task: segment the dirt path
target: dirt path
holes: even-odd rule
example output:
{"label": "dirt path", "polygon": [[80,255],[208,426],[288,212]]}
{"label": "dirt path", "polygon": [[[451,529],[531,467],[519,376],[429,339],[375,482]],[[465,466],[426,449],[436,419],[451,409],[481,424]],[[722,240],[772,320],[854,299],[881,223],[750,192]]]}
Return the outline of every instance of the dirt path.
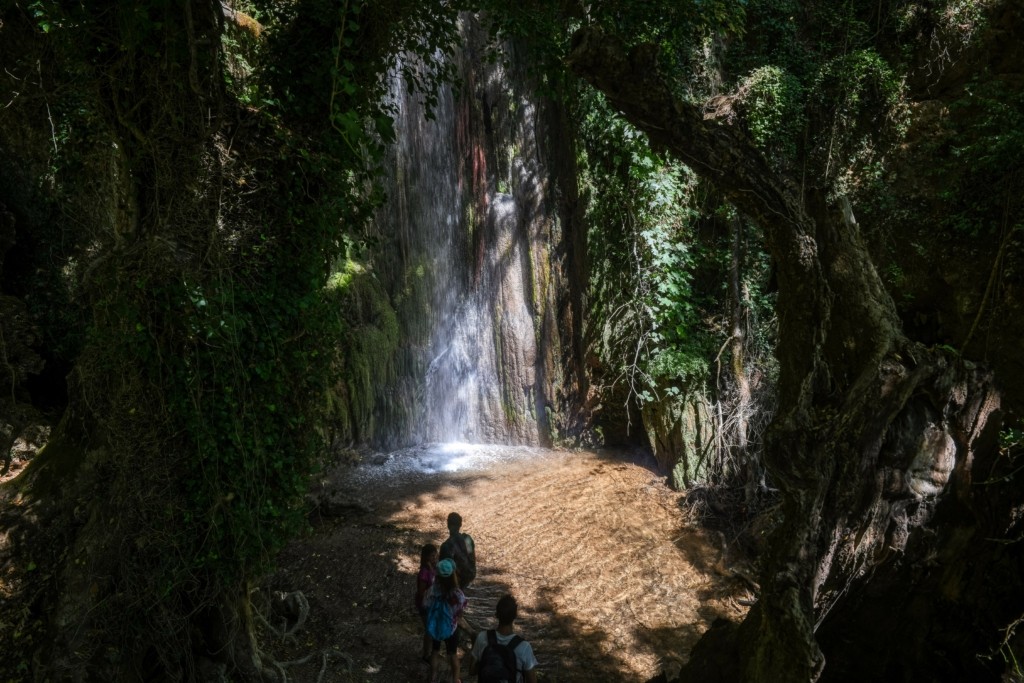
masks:
{"label": "dirt path", "polygon": [[[449,511],[459,511],[478,548],[478,578],[469,591],[469,618],[482,627],[492,627],[494,605],[502,592],[511,591],[520,602],[518,629],[532,642],[540,664],[538,678],[549,683],[643,681],[664,669],[673,674],[697,639],[717,616],[739,618],[745,609],[736,600],[746,594],[741,584],[722,575],[719,545],[686,523],[680,500],[643,461],[584,452],[524,451],[454,472],[408,473],[389,464],[342,471],[325,486],[342,490],[341,499],[354,503],[342,516],[316,521],[311,536],[291,545],[284,554],[272,588],[288,591],[301,590],[310,602],[310,617],[296,637],[264,643],[281,661],[299,659],[312,653],[330,652],[323,682],[409,683],[428,680],[426,666],[419,661],[420,627],[411,607],[420,546],[429,541],[439,545],[446,535],[445,520]],[[317,681],[324,659],[318,653],[307,664],[288,667],[290,680]],[[464,656],[463,680],[468,681],[468,654]]]}

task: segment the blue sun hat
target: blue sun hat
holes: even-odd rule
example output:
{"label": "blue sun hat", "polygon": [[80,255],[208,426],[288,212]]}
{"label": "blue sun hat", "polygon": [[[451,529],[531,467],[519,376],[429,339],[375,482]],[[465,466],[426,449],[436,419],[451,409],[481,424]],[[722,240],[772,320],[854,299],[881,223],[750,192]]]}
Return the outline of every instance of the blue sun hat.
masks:
{"label": "blue sun hat", "polygon": [[451,576],[455,570],[455,564],[452,559],[447,558],[440,561],[437,565],[437,571],[439,576],[446,577]]}

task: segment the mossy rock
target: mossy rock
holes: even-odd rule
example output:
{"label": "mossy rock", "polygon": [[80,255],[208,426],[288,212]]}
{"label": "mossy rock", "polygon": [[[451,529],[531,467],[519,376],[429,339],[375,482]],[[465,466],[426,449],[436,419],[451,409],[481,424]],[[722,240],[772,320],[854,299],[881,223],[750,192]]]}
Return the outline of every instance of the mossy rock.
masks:
{"label": "mossy rock", "polygon": [[665,396],[660,400],[646,404],[642,410],[643,421],[650,440],[651,448],[661,469],[668,474],[670,485],[678,490],[705,483],[709,476],[709,446],[713,427],[707,408],[707,402],[698,394],[684,395],[678,396]]}

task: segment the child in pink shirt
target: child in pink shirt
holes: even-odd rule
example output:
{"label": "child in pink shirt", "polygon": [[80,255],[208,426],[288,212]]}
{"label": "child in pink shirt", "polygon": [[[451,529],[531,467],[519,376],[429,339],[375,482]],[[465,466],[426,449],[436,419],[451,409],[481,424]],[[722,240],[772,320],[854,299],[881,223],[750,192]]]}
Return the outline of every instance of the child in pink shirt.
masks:
{"label": "child in pink shirt", "polygon": [[438,558],[438,548],[429,542],[422,547],[421,552],[420,566],[417,578],[416,592],[414,598],[414,606],[424,626],[424,634],[421,658],[426,663],[430,663],[432,648],[432,639],[426,632],[426,625],[427,609],[425,599],[434,583],[436,574],[436,566]]}

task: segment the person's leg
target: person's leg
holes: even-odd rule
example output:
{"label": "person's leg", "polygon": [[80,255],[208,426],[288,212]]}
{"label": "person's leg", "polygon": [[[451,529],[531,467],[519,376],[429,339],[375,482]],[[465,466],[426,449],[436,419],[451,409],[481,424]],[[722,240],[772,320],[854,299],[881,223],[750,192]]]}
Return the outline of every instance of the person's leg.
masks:
{"label": "person's leg", "polygon": [[457,649],[455,652],[449,655],[451,672],[452,670],[451,679],[452,683],[461,683],[460,676],[460,664]]}
{"label": "person's leg", "polygon": [[431,657],[432,651],[432,639],[428,633],[424,633],[422,649],[422,660],[429,663]]}
{"label": "person's leg", "polygon": [[438,681],[440,666],[440,650],[441,642],[432,639],[432,646],[430,663],[431,667],[431,683],[437,683]]}
{"label": "person's leg", "polygon": [[432,639],[426,629],[426,608],[420,608],[419,613],[424,630],[423,640],[421,654],[423,661],[429,663],[432,651]]}
{"label": "person's leg", "polygon": [[458,652],[458,643],[459,637],[457,629],[446,642],[446,650],[449,660],[449,665],[451,672],[451,683],[460,683],[459,675],[460,671]]}

